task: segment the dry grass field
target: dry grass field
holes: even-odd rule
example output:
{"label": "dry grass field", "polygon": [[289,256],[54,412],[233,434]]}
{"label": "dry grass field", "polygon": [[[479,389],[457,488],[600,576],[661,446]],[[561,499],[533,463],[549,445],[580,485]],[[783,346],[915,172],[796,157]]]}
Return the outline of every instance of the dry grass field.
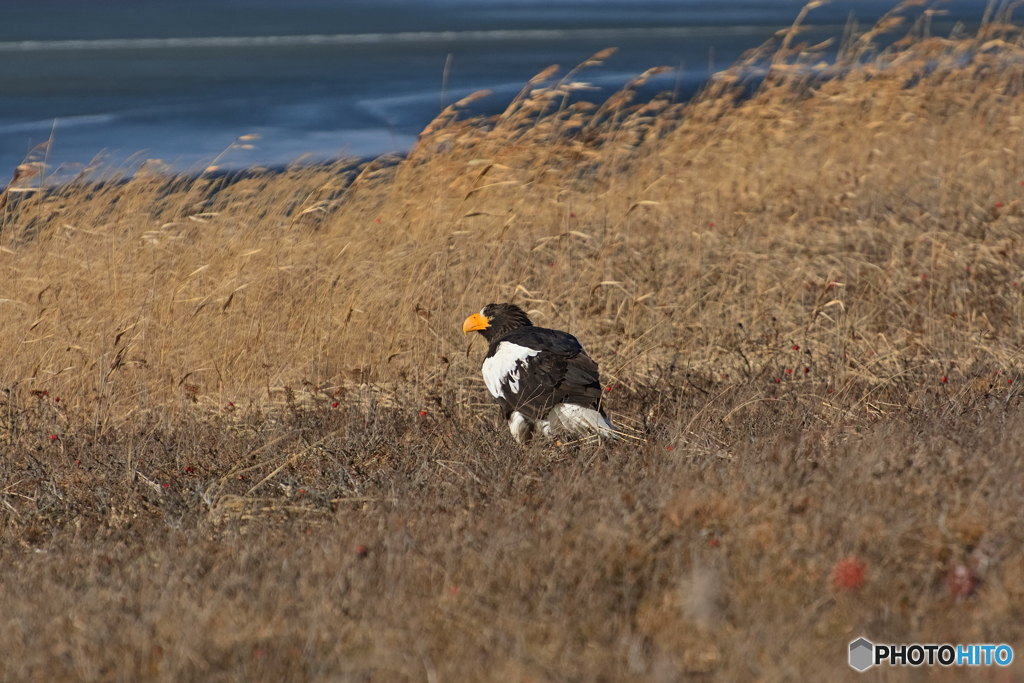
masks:
{"label": "dry grass field", "polygon": [[[854,680],[846,645],[860,635],[878,642],[1009,643],[1019,656],[1011,667],[970,671],[975,680],[1024,680],[1024,361],[1024,63],[1019,31],[992,14],[980,33],[931,38],[926,20],[895,26],[900,9],[874,30],[850,32],[835,64],[810,71],[822,56],[787,34],[716,80],[693,102],[634,102],[632,85],[599,106],[572,103],[586,70],[540,74],[499,118],[466,119],[455,104],[430,126],[405,160],[290,168],[285,172],[171,177],[151,168],[101,181],[89,175],[49,189],[28,163],[0,203],[0,681],[278,680],[371,681]],[[601,365],[611,417],[636,437],[614,443],[514,444],[479,378],[484,343],[461,335],[461,321],[490,301],[520,302],[538,323],[574,332]],[[885,670],[885,680],[960,680],[967,671],[939,668]],[[908,36],[883,52],[871,47],[878,28]]]}

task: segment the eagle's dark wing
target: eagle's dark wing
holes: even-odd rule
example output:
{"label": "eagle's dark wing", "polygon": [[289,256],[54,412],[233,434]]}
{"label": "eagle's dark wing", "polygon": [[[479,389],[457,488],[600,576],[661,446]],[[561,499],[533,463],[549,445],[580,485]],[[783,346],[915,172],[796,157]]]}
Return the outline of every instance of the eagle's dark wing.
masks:
{"label": "eagle's dark wing", "polygon": [[532,350],[534,354],[517,361],[515,368],[502,379],[499,402],[507,418],[516,410],[528,418],[540,420],[545,419],[552,407],[563,402],[600,410],[601,389],[597,364],[585,352],[575,337],[564,332],[531,327],[514,330],[499,341]]}

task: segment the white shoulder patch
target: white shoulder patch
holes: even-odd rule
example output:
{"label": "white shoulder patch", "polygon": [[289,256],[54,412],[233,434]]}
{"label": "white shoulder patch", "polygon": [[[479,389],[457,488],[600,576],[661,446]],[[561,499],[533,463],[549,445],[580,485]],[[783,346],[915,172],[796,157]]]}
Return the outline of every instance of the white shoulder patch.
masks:
{"label": "white shoulder patch", "polygon": [[519,389],[519,364],[531,357],[537,355],[539,351],[508,342],[501,342],[498,346],[494,355],[484,360],[482,371],[485,384],[493,397],[498,398],[505,398],[502,389],[502,383],[507,382],[512,393],[517,393]]}

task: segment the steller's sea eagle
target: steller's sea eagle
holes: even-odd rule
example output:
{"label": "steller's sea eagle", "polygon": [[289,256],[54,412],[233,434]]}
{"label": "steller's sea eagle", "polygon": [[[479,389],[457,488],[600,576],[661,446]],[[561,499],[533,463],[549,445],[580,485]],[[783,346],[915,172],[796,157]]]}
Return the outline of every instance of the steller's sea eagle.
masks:
{"label": "steller's sea eagle", "polygon": [[519,444],[528,441],[538,428],[546,437],[559,430],[575,433],[596,433],[603,437],[616,438],[616,432],[601,406],[602,395],[597,363],[588,356],[577,339],[568,333],[534,326],[524,311],[514,304],[491,304],[466,319],[463,325],[464,334],[474,331],[480,332],[490,345],[482,366],[482,374],[488,390],[499,405],[513,435]]}

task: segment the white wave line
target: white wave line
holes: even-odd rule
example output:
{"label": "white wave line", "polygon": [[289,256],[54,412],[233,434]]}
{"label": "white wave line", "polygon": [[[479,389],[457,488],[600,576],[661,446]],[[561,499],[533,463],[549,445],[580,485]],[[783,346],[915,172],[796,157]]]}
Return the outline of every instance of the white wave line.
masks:
{"label": "white wave line", "polygon": [[[716,36],[770,35],[774,27],[741,25],[721,27],[663,27],[647,28],[500,30],[343,34],[316,35],[189,37],[77,40],[32,40],[0,42],[0,52],[71,51],[94,50],[212,48],[279,47],[329,45],[352,46],[402,43],[409,44],[508,41],[598,40],[667,38],[682,38]],[[831,26],[815,26],[821,29],[836,29]]]}

